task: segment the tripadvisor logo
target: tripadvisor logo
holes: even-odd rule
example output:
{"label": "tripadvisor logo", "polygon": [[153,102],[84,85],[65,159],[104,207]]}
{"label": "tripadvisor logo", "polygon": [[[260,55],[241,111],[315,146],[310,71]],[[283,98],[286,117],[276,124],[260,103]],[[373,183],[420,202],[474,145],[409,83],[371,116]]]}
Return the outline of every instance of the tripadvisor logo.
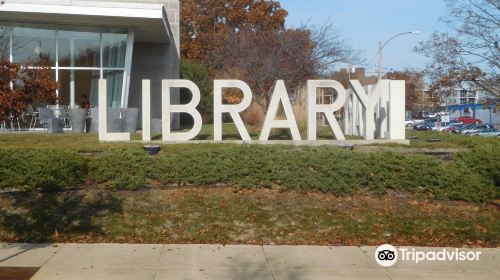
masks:
{"label": "tripadvisor logo", "polygon": [[378,264],[384,267],[389,267],[395,264],[398,260],[403,261],[409,261],[417,264],[423,261],[479,261],[482,251],[472,251],[455,248],[455,249],[448,248],[429,250],[420,250],[413,248],[401,248],[397,249],[393,246],[389,244],[383,244],[376,249],[374,258]]}
{"label": "tripadvisor logo", "polygon": [[396,248],[391,245],[387,244],[383,244],[376,249],[375,254],[375,259],[378,264],[382,266],[387,267],[391,266],[395,264],[398,258],[398,256]]}

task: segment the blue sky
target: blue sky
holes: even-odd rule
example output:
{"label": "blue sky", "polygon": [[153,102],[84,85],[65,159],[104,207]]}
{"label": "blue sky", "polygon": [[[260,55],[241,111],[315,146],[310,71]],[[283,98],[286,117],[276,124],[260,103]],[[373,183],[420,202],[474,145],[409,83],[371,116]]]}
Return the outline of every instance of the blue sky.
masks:
{"label": "blue sky", "polygon": [[444,23],[439,22],[439,18],[446,15],[446,7],[443,0],[280,0],[281,5],[289,12],[286,22],[287,27],[296,27],[303,23],[308,23],[312,25],[321,25],[330,20],[341,29],[342,33],[355,48],[363,50],[363,57],[369,65],[367,71],[376,71],[376,61],[372,61],[376,55],[379,41],[384,41],[396,34],[408,31],[420,30],[422,34],[402,36],[390,42],[384,49],[384,71],[395,69],[403,69],[407,67],[421,70],[425,64],[425,58],[412,52],[412,48],[420,41],[427,39],[432,32],[437,30],[448,31]]}

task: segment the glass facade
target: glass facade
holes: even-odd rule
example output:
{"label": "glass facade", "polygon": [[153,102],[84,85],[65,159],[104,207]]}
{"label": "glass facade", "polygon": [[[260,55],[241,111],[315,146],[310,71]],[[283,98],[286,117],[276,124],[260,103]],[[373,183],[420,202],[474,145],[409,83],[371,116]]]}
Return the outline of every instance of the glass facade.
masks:
{"label": "glass facade", "polygon": [[127,53],[128,31],[123,29],[100,28],[68,26],[44,25],[0,22],[0,58],[30,66],[43,61],[54,70],[56,80],[60,82],[61,86],[58,92],[59,104],[63,105],[76,106],[80,105],[83,96],[87,96],[92,104],[97,106],[98,88],[98,79],[107,79],[108,91],[108,106],[117,108],[121,107],[122,97],[125,93],[124,74],[127,66],[125,62]]}
{"label": "glass facade", "polygon": [[49,63],[49,66],[55,66],[56,50],[56,44],[55,40],[56,36],[56,31],[47,29],[45,26],[38,26],[28,27],[12,26],[12,48],[13,62],[27,64],[35,63],[43,59]]}
{"label": "glass facade", "polygon": [[100,34],[91,32],[63,31],[58,31],[58,61],[60,67],[100,67]]}
{"label": "glass facade", "polygon": [[0,59],[6,60],[10,60],[10,36],[11,32],[10,27],[3,25],[0,22]]}
{"label": "glass facade", "polygon": [[123,34],[103,33],[102,36],[103,60],[103,67],[112,68],[124,68],[125,64],[125,56],[127,44],[127,35]]}
{"label": "glass facade", "polygon": [[[60,81],[59,100],[60,104],[72,104],[72,102],[76,105],[80,105],[82,101],[82,97],[85,95],[90,100],[92,105],[97,105],[97,98],[98,82],[100,75],[98,70],[59,70],[58,73],[59,83]],[[108,96],[113,93],[108,91]],[[92,100],[95,95],[96,99]]]}

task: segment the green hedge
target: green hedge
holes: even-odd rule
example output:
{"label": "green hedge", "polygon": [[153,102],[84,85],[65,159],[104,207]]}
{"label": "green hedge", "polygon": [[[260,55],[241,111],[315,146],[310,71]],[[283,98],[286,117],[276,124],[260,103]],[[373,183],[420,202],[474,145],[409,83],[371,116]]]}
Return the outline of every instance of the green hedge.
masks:
{"label": "green hedge", "polygon": [[245,145],[179,145],[163,146],[163,150],[156,156],[147,156],[141,147],[111,148],[90,159],[84,157],[75,152],[63,150],[44,150],[0,149],[0,189],[15,188],[26,190],[42,189],[55,190],[81,183],[87,177],[98,183],[104,183],[119,189],[140,189],[150,184],[151,179],[165,185],[214,185],[219,183],[239,186],[244,188],[259,187],[270,187],[275,184],[285,189],[293,189],[305,191],[314,190],[340,195],[363,193],[385,194],[389,191],[412,194],[431,199],[482,202],[497,198],[500,181],[500,143],[482,145],[457,154],[452,162],[444,162],[429,156],[404,153],[381,152],[365,153],[345,150],[330,146],[310,147]]}
{"label": "green hedge", "polygon": [[148,172],[151,168],[153,158],[146,156],[144,152],[141,148],[131,149],[122,149],[118,148],[105,151],[94,158],[91,165],[91,178],[98,183],[109,183],[114,187],[121,189],[138,189],[144,187],[148,176]]}
{"label": "green hedge", "polygon": [[37,189],[50,190],[55,190],[81,183],[86,177],[88,173],[88,160],[81,156],[75,152],[63,150],[41,150],[19,149],[0,149],[0,189],[13,188],[24,190],[33,190]]}
{"label": "green hedge", "polygon": [[497,140],[497,142],[490,143],[476,146],[464,152],[458,154],[455,159],[455,163],[474,172],[475,173],[480,175],[489,180],[494,185],[498,188],[500,188],[500,140]]}
{"label": "green hedge", "polygon": [[317,190],[338,195],[345,195],[357,193],[369,193],[383,194],[390,190],[415,194],[430,199],[447,199],[483,202],[496,198],[497,191],[491,172],[498,172],[498,156],[485,160],[477,155],[477,151],[473,150],[459,154],[456,161],[452,163],[445,163],[429,156],[388,152],[362,153],[343,150],[335,147],[300,147],[244,145],[182,145],[163,147],[163,151],[157,156],[147,157],[139,148],[127,149],[111,149],[99,155],[92,163],[92,177],[99,183],[106,182],[118,188],[135,189],[144,187],[149,179],[156,180],[165,185],[210,185],[221,183],[249,187],[270,187],[275,183],[284,188],[303,190]]}

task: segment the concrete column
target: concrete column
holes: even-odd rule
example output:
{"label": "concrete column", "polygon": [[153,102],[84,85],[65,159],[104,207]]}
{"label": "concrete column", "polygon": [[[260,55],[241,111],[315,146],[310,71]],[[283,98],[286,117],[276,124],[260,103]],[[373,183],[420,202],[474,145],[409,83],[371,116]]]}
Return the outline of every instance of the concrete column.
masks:
{"label": "concrete column", "polygon": [[388,108],[389,108],[389,120],[388,124],[389,136],[390,139],[395,140],[405,139],[405,80],[391,80],[389,86],[389,95],[390,100]]}

